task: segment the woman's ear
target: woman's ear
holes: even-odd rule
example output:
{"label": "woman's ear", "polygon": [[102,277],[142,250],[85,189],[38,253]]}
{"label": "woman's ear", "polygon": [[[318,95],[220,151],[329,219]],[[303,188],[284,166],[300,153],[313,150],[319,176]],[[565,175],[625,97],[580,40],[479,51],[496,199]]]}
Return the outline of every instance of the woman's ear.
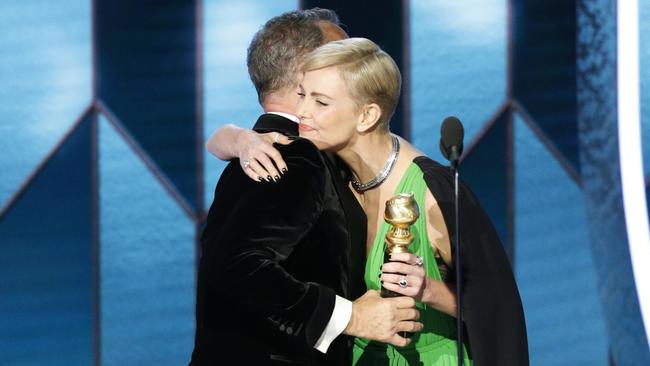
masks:
{"label": "woman's ear", "polygon": [[357,125],[357,132],[366,132],[371,130],[376,127],[379,122],[382,112],[380,107],[375,103],[370,103],[372,104],[367,104],[361,107],[361,112],[359,121]]}

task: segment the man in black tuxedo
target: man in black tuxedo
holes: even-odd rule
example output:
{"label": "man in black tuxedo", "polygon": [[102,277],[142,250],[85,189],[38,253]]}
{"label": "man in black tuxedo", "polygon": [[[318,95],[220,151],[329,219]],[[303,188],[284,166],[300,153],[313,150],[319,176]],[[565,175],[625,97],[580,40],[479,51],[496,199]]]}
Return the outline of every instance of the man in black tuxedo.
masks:
{"label": "man in black tuxedo", "polygon": [[[225,169],[217,185],[202,239],[197,294],[197,324],[195,344],[191,365],[267,364],[342,365],[351,363],[349,336],[357,336],[403,346],[410,341],[397,335],[399,331],[417,331],[421,329],[414,301],[407,297],[384,299],[375,291],[364,292],[364,276],[366,219],[361,208],[346,186],[339,163],[329,155],[321,154],[311,142],[298,138],[293,143],[277,146],[288,168],[281,177],[268,177],[261,182],[253,181],[246,176],[247,163],[234,160]],[[334,13],[322,8],[285,13],[268,21],[255,36],[248,50],[248,69],[265,112],[256,122],[255,131],[298,136],[297,119],[294,115],[298,99],[296,89],[300,63],[304,55],[325,42],[346,37]]]}

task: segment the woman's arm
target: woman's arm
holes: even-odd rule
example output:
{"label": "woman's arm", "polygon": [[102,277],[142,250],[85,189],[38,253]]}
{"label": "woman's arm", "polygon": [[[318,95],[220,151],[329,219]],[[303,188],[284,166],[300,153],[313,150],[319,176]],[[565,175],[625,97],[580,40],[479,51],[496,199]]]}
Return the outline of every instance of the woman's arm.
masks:
{"label": "woman's arm", "polygon": [[246,175],[255,180],[260,180],[265,179],[269,181],[280,179],[281,175],[287,170],[286,164],[282,158],[281,154],[273,147],[273,143],[287,144],[292,141],[286,136],[276,132],[273,132],[261,134],[248,129],[241,128],[232,124],[228,124],[215,131],[210,137],[206,143],[206,149],[213,155],[222,160],[231,160],[236,158],[240,158],[240,164]]}

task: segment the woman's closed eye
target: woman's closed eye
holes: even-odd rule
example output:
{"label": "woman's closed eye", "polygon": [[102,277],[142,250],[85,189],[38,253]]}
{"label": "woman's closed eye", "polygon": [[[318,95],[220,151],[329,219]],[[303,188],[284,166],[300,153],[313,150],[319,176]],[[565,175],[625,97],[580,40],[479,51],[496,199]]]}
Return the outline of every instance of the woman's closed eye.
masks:
{"label": "woman's closed eye", "polygon": [[328,106],[329,104],[319,100],[316,100],[317,103],[322,106]]}

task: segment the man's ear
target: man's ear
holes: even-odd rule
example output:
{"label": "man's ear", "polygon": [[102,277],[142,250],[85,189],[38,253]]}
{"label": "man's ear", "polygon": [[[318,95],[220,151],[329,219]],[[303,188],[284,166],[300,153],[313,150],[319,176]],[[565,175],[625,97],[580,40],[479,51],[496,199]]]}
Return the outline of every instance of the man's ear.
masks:
{"label": "man's ear", "polygon": [[361,107],[361,111],[357,125],[357,132],[367,132],[371,130],[376,127],[379,122],[382,112],[380,107],[375,103],[370,103],[372,104],[367,104]]}

